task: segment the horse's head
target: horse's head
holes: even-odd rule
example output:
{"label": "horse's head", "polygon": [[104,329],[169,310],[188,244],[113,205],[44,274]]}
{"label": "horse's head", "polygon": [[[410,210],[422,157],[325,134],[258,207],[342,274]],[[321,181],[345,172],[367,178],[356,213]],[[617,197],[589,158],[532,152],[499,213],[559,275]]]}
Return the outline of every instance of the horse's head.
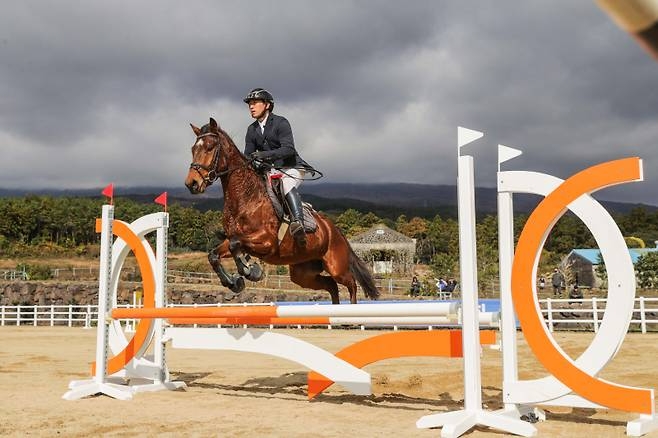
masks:
{"label": "horse's head", "polygon": [[185,184],[192,194],[196,194],[203,193],[219,176],[219,164],[221,152],[221,139],[223,135],[216,121],[211,117],[209,123],[200,128],[190,124],[196,136],[195,142],[191,149],[192,153],[192,160],[186,180]]}

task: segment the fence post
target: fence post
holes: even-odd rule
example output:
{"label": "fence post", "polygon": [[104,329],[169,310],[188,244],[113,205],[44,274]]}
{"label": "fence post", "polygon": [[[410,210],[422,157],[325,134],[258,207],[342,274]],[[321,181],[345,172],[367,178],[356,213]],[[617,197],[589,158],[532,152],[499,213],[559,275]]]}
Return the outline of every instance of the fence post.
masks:
{"label": "fence post", "polygon": [[553,332],[554,330],[553,317],[552,302],[550,297],[546,299],[546,306],[547,312],[548,324],[549,332]]}
{"label": "fence post", "polygon": [[68,326],[71,327],[72,327],[73,311],[73,305],[70,304],[69,307],[68,322]]}
{"label": "fence post", "polygon": [[54,325],[55,309],[53,304],[51,304],[50,308],[50,326],[53,327]]}
{"label": "fence post", "polygon": [[0,309],[0,326],[4,326],[5,324],[5,306],[1,306]]}
{"label": "fence post", "polygon": [[38,315],[37,314],[38,310],[38,306],[37,305],[33,305],[33,326],[37,326]]}
{"label": "fence post", "polygon": [[91,328],[91,318],[92,320],[91,311],[91,305],[89,304],[88,303],[85,318],[85,324],[84,328],[87,329]]}
{"label": "fence post", "polygon": [[594,333],[598,333],[598,314],[597,301],[597,297],[592,297],[592,301],[593,319]]}
{"label": "fence post", "polygon": [[21,306],[22,305],[18,305],[17,307],[16,314],[16,326],[20,326],[21,307]]}
{"label": "fence post", "polygon": [[646,334],[646,324],[645,303],[644,299],[645,300],[644,296],[640,297],[639,296],[640,309],[641,329],[643,334]]}

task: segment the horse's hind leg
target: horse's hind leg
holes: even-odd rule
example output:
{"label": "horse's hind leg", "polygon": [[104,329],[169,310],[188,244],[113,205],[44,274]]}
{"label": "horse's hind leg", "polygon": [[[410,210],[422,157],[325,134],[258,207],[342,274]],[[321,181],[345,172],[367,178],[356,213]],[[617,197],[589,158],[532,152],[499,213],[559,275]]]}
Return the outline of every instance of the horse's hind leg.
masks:
{"label": "horse's hind leg", "polygon": [[338,283],[346,286],[349,292],[350,298],[350,304],[357,304],[357,287],[356,282],[352,274],[348,271],[349,272],[338,275],[333,275],[332,278]]}
{"label": "horse's hind leg", "polygon": [[324,269],[321,261],[310,261],[290,266],[290,280],[302,287],[317,290],[326,290],[330,293],[332,304],[339,304],[339,292],[337,283],[330,276],[320,275]]}
{"label": "horse's hind leg", "polygon": [[245,286],[245,282],[243,277],[234,274],[230,274],[226,271],[221,263],[221,258],[227,258],[231,256],[229,249],[229,240],[225,240],[208,253],[208,260],[214,271],[220,279],[221,284],[231,290],[234,294],[238,294],[244,290]]}
{"label": "horse's hind leg", "polygon": [[356,281],[349,268],[349,264],[346,262],[347,258],[328,257],[328,253],[323,260],[323,269],[326,270],[334,281],[345,286],[348,290],[350,297],[350,304],[357,304],[357,286]]}

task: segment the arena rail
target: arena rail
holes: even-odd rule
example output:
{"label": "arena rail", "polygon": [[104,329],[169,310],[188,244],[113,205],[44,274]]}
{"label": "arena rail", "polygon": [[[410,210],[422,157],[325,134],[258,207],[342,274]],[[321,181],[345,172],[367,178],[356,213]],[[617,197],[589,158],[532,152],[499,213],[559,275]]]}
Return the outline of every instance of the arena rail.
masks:
{"label": "arena rail", "polygon": [[[62,326],[91,328],[97,325],[98,305],[56,305],[0,305],[0,326]],[[542,299],[538,302],[549,331],[598,331],[607,301],[605,298],[592,297],[581,299],[556,299],[552,298]],[[364,319],[359,322],[353,319],[333,318],[336,327],[347,324],[382,328],[391,327],[395,329],[410,326],[417,329],[421,327],[429,329],[454,327],[460,324],[459,320],[446,317],[427,318],[423,317],[397,318],[388,318]],[[658,297],[636,297],[631,322],[630,330],[644,333],[658,331]],[[479,312],[481,326],[496,326],[500,313],[496,311],[483,312]],[[269,325],[281,325],[300,326],[305,324],[283,319],[279,321],[274,321]],[[169,303],[168,307],[194,307],[191,305]],[[212,322],[206,319],[205,324],[224,324],[220,321]],[[322,323],[317,325],[333,328],[332,323],[327,324]],[[217,307],[216,303],[197,307]],[[118,305],[130,308],[136,305]],[[276,305],[288,305],[280,302]]]}

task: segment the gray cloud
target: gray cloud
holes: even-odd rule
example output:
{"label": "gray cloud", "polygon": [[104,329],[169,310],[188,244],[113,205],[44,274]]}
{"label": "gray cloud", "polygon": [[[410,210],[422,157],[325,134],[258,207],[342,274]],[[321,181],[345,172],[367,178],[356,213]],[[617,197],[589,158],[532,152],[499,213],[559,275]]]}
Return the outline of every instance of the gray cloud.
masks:
{"label": "gray cloud", "polygon": [[290,0],[274,2],[193,1],[189,2],[12,2],[4,6],[0,22],[0,128],[0,187],[93,187],[113,181],[118,185],[178,185],[186,172],[192,135],[187,123],[203,124],[212,114],[241,147],[249,116],[240,99],[251,87],[264,86],[275,94],[278,112],[290,119],[301,154],[328,175],[326,181],[454,183],[456,125],[486,131],[485,140],[472,146],[481,185],[494,186],[496,143],[522,148],[526,153],[507,166],[550,173],[564,178],[585,167],[622,156],[638,155],[644,158],[646,183],[604,191],[602,197],[658,204],[653,193],[658,180],[658,124],[654,123],[658,105],[658,66],[592,2],[436,1],[307,2]]}

